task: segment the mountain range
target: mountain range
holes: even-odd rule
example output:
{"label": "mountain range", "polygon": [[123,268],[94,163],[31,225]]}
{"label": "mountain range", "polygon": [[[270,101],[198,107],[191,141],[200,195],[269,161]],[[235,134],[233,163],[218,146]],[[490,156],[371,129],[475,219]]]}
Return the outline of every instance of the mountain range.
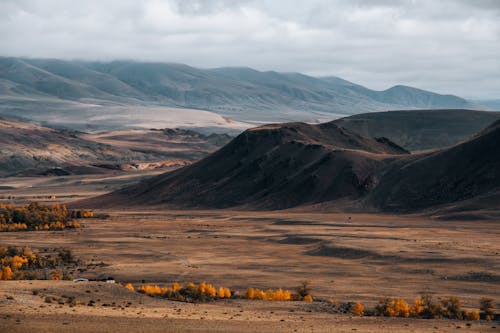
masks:
{"label": "mountain range", "polygon": [[453,95],[443,95],[410,87],[398,85],[383,91],[376,91],[336,77],[314,77],[296,73],[263,72],[248,68],[228,68],[200,69],[181,64],[136,62],[130,61],[92,62],[0,57],[0,115],[19,118],[53,126],[83,130],[107,130],[128,128],[171,127],[211,127],[228,128],[238,131],[256,124],[287,121],[323,122],[345,115],[388,110],[458,108],[462,109],[481,108],[474,103]]}

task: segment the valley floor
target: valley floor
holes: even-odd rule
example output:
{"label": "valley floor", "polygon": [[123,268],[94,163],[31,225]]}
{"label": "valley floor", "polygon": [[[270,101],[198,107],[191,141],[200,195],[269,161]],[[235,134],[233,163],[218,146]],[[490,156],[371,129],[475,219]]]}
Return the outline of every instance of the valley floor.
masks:
{"label": "valley floor", "polygon": [[[183,283],[205,281],[244,293],[248,287],[293,289],[303,280],[311,281],[315,298],[342,301],[359,301],[371,309],[381,297],[401,297],[410,302],[423,293],[438,297],[454,295],[459,297],[465,309],[477,309],[480,297],[492,297],[498,305],[500,291],[497,287],[500,280],[499,242],[500,225],[492,221],[437,221],[425,217],[367,214],[330,214],[290,212],[243,212],[221,210],[217,211],[102,211],[110,218],[82,220],[85,228],[61,231],[1,233],[0,240],[1,245],[29,246],[36,249],[56,246],[69,248],[89,268],[73,277],[98,278],[111,276],[119,281],[132,283],[137,286],[143,283],[168,285],[175,281]],[[253,332],[298,331],[307,332],[388,331],[452,331],[459,326],[474,331],[489,331],[496,323],[455,321],[358,317],[326,313],[304,302],[271,302],[238,300],[218,301],[207,304],[192,304],[166,301],[130,292],[122,287],[95,282],[83,283],[48,281],[13,281],[0,283],[0,326],[7,332],[73,332],[96,331],[106,332],[133,331],[164,332],[229,331]],[[75,296],[80,305],[70,308],[66,305],[44,303],[43,295],[60,296],[65,294]],[[85,306],[91,297],[97,302],[95,307]],[[34,289],[41,290],[38,296],[32,295]],[[14,299],[6,300],[10,294]],[[131,300],[132,305],[124,307]]]}
{"label": "valley floor", "polygon": [[[294,289],[301,281],[310,280],[316,299],[362,302],[367,309],[373,308],[380,297],[401,297],[410,302],[426,292],[436,298],[453,295],[459,296],[465,309],[477,309],[480,297],[490,297],[500,304],[500,291],[497,286],[500,281],[500,224],[492,220],[458,221],[442,221],[420,216],[294,212],[245,212],[224,210],[178,211],[149,210],[145,211],[96,211],[110,216],[105,219],[83,219],[84,228],[74,230],[0,233],[0,245],[28,246],[35,249],[62,247],[70,248],[87,269],[81,273],[75,272],[74,277],[97,278],[111,276],[119,281],[132,283],[137,286],[143,283],[167,285],[175,281],[183,283],[204,281],[244,293],[248,287]],[[12,281],[0,283],[0,332],[244,332],[314,332],[395,332],[399,331],[432,332],[455,331],[459,327],[472,331],[491,332],[498,323],[363,317],[326,313],[314,303],[230,300],[201,304],[173,302],[133,293],[119,286],[96,282],[80,283],[53,281]],[[153,174],[149,172],[89,176],[4,178],[0,190],[0,202],[27,203],[32,201],[65,203],[104,193]],[[45,296],[58,297],[76,296],[76,307],[44,302]],[[90,298],[96,302],[94,307],[86,306]],[[56,200],[47,198],[56,194]]]}

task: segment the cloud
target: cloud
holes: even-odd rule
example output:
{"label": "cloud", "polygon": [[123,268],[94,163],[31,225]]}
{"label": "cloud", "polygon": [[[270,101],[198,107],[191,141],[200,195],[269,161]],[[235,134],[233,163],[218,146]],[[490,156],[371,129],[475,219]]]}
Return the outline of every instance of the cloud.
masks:
{"label": "cloud", "polygon": [[144,1],[122,0],[91,0],[78,2],[59,0],[0,0],[0,54],[7,56],[48,57],[53,58],[98,60],[129,59],[186,63],[198,67],[247,66],[263,70],[296,71],[314,75],[336,75],[376,89],[384,89],[395,84],[406,84],[443,93],[451,93],[471,98],[500,98],[500,2],[492,0],[465,1],[397,0],[312,0],[308,1],[220,0],[150,0]]}

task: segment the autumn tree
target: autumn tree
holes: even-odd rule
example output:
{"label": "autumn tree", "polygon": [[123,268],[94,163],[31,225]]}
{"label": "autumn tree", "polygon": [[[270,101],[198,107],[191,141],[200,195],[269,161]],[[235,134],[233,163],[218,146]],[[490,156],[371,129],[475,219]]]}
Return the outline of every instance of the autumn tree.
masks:
{"label": "autumn tree", "polygon": [[130,283],[129,283],[124,286],[124,287],[129,290],[131,291],[135,291],[135,290],[134,286]]}
{"label": "autumn tree", "polygon": [[304,296],[302,300],[306,302],[312,303],[313,299],[311,295],[309,294],[305,296]]}
{"label": "autumn tree", "polygon": [[443,315],[451,319],[463,319],[460,300],[456,297],[455,296],[451,296],[447,298],[445,298],[441,301],[443,308]]}
{"label": "autumn tree", "polygon": [[375,308],[376,314],[380,316],[399,317],[409,317],[410,313],[410,308],[407,302],[403,299],[395,299],[386,298],[379,300],[378,304]]}
{"label": "autumn tree", "polygon": [[299,286],[297,289],[297,292],[301,299],[302,299],[306,296],[311,294],[312,290],[311,283],[310,281],[303,281]]}
{"label": "autumn tree", "polygon": [[473,310],[471,311],[466,313],[466,320],[473,321],[480,320],[480,316],[479,311],[475,310]]}
{"label": "autumn tree", "polygon": [[484,313],[486,321],[487,320],[492,320],[494,317],[494,304],[493,299],[484,297],[480,299],[480,310]]}
{"label": "autumn tree", "polygon": [[12,278],[13,273],[11,268],[9,267],[11,266],[6,266],[2,269],[1,274],[1,280],[11,280]]}
{"label": "autumn tree", "polygon": [[363,316],[364,314],[364,307],[360,302],[356,302],[353,307],[352,309],[352,313],[358,316]]}

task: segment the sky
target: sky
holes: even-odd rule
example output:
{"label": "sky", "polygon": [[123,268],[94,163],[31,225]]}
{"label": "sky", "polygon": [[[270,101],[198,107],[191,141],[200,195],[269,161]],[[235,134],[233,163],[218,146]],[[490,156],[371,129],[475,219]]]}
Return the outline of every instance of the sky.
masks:
{"label": "sky", "polygon": [[382,91],[398,83],[443,93],[449,93],[472,99],[500,99],[500,0],[234,0],[142,0],[88,0],[84,1],[60,0],[0,0],[0,55],[39,58],[99,60],[125,60],[175,62],[203,68],[239,66],[287,72],[299,72],[315,76],[337,76]]}

